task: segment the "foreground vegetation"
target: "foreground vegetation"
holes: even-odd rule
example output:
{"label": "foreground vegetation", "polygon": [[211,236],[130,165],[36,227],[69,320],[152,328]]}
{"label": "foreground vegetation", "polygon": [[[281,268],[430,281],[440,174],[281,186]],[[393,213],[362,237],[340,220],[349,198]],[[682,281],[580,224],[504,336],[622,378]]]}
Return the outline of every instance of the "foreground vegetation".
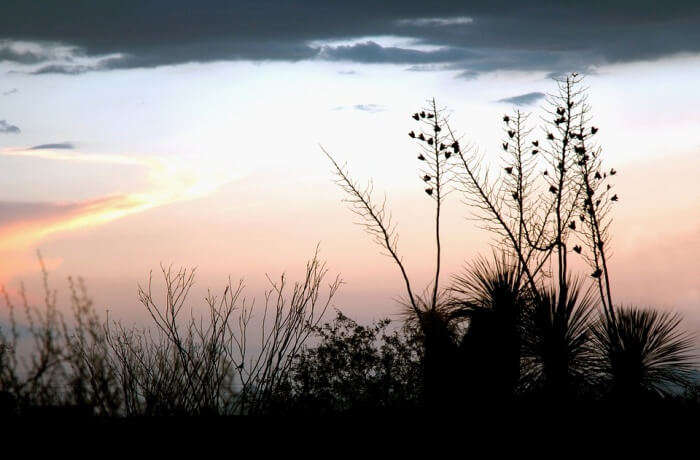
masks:
{"label": "foreground vegetation", "polygon": [[[337,276],[326,287],[327,269],[316,253],[307,264],[304,278],[291,286],[285,276],[273,282],[259,308],[245,299],[243,283],[229,283],[220,295],[209,293],[201,307],[186,313],[195,272],[163,268],[162,300],[149,283],[139,289],[139,300],[151,317],[151,328],[127,327],[117,321],[99,317],[81,281],[68,280],[73,315],[65,319],[44,270],[44,306],[33,307],[22,289],[18,301],[2,290],[10,321],[0,329],[0,413],[22,415],[58,410],[77,414],[111,416],[395,413],[535,405],[557,407],[700,407],[693,337],[684,331],[676,313],[614,304],[610,261],[612,209],[620,199],[611,181],[618,171],[605,167],[580,75],[573,74],[558,82],[557,91],[549,97],[542,140],[534,136],[526,113],[505,114],[499,172],[449,126],[449,113],[434,101],[411,116],[418,125],[408,135],[417,142],[420,177],[426,196],[435,203],[435,274],[430,286],[416,292],[398,248],[398,234],[385,203],[374,202],[372,187],[361,187],[328,151],[339,185],[369,234],[395,264],[405,285],[405,322],[396,326],[385,320],[361,326],[338,311],[329,323],[327,312],[342,281]],[[440,223],[443,202],[452,191],[461,195],[480,226],[494,235],[494,254],[474,260],[442,286]],[[579,257],[591,267],[585,275],[571,272],[570,258]]]}

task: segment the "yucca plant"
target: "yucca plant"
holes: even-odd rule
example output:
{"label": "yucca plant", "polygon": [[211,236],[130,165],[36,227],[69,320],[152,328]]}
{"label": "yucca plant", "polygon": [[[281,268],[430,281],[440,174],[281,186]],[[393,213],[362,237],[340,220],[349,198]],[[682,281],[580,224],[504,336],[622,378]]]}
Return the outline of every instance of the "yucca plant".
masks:
{"label": "yucca plant", "polygon": [[590,287],[586,289],[580,279],[568,277],[563,289],[556,286],[541,289],[540,295],[532,297],[526,318],[524,356],[526,385],[554,398],[575,396],[575,392],[585,384],[590,371],[591,349],[591,316],[596,307],[594,291]]}
{"label": "yucca plant", "polygon": [[521,279],[518,275],[517,264],[512,262],[504,255],[494,255],[493,259],[479,258],[467,268],[464,274],[455,276],[452,291],[454,297],[452,316],[466,318],[468,325],[460,346],[465,383],[469,392],[501,398],[507,398],[512,396],[519,381],[523,309],[528,296],[521,284]]}
{"label": "yucca plant", "polygon": [[692,376],[696,358],[693,353],[694,337],[681,328],[681,317],[675,313],[635,307],[618,308],[613,318],[603,315],[592,329],[595,349],[598,359],[599,374],[610,384],[611,395],[614,399],[627,400],[634,400],[656,396],[667,396],[675,390],[692,387]]}
{"label": "yucca plant", "polygon": [[410,278],[398,248],[398,234],[385,201],[381,202],[374,200],[372,183],[364,187],[354,180],[345,166],[341,166],[330,153],[322,149],[333,165],[337,183],[345,194],[345,201],[353,212],[361,218],[360,223],[387,255],[391,257],[399,269],[405,285],[407,309],[410,321],[417,325],[424,347],[425,382],[424,389],[429,406],[438,399],[438,392],[442,392],[440,385],[430,383],[441,381],[446,374],[447,350],[455,343],[449,341],[450,319],[443,314],[442,291],[440,287],[441,264],[441,211],[444,200],[451,190],[454,156],[461,151],[459,141],[454,138],[448,123],[448,113],[432,99],[419,111],[410,116],[418,125],[407,134],[415,141],[418,150],[419,176],[424,192],[434,203],[435,268],[433,281],[422,296],[414,292]]}
{"label": "yucca plant", "polygon": [[463,319],[454,309],[447,298],[443,295],[438,296],[435,308],[431,307],[430,293],[426,290],[423,295],[416,297],[419,307],[418,313],[413,312],[407,305],[404,306],[405,326],[414,334],[415,338],[422,346],[423,382],[422,381],[423,398],[427,407],[431,409],[445,408],[449,407],[458,391],[459,379],[459,368],[455,366],[458,355],[458,346],[460,334],[460,324]]}

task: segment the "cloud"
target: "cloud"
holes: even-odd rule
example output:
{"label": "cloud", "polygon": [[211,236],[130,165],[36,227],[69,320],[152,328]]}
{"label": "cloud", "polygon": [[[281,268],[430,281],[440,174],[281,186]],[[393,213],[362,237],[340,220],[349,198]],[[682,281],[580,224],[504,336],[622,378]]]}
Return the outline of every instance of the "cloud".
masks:
{"label": "cloud", "polygon": [[0,120],[0,133],[7,134],[18,134],[21,132],[20,128],[7,122],[6,120]]}
{"label": "cloud", "polygon": [[471,80],[479,76],[479,72],[475,70],[466,70],[459,73],[458,73],[456,77],[459,78],[467,80]]}
{"label": "cloud", "polygon": [[8,43],[4,44],[0,43],[0,61],[9,61],[24,64],[34,64],[46,61],[48,56],[30,51],[29,50],[21,51],[14,49]]}
{"label": "cloud", "polygon": [[501,99],[495,102],[512,104],[518,106],[524,106],[531,105],[537,102],[542,99],[547,95],[541,92],[531,92],[529,93],[523,94],[516,96]]}
{"label": "cloud", "polygon": [[[4,38],[0,43],[0,58],[29,68],[32,73],[77,75],[87,72],[228,60],[291,61],[320,59],[345,60],[362,63],[426,64],[448,62],[453,70],[470,75],[497,70],[537,70],[547,72],[586,70],[602,64],[656,59],[680,53],[700,53],[700,2],[680,0],[661,7],[653,0],[622,0],[597,4],[593,9],[587,2],[568,2],[501,0],[425,2],[421,0],[332,2],[313,0],[302,2],[242,0],[235,2],[224,0],[203,0],[195,3],[185,0],[155,0],[126,5],[123,1],[73,2],[45,0],[39,10],[29,2],[6,2],[0,9],[0,27]],[[310,43],[361,39],[378,35],[400,37],[416,46],[385,46],[369,41],[353,45],[318,47]]]}
{"label": "cloud", "polygon": [[26,202],[22,202],[0,201],[0,228],[21,222],[44,220],[56,218],[73,212],[81,206],[75,203]]}
{"label": "cloud", "polygon": [[4,96],[7,96],[18,93],[20,91],[16,88],[12,88],[12,89],[5,91],[1,94]]}
{"label": "cloud", "polygon": [[340,110],[351,109],[371,113],[376,113],[381,112],[386,110],[386,106],[375,104],[358,104],[351,106],[339,106],[334,108],[333,110]]}
{"label": "cloud", "polygon": [[232,180],[230,173],[217,170],[199,170],[184,159],[137,156],[113,154],[78,153],[70,151],[72,143],[47,144],[26,149],[0,149],[0,156],[24,157],[44,160],[112,165],[129,165],[142,167],[148,172],[149,188],[138,192],[98,197],[86,201],[66,203],[52,202],[0,202],[0,252],[35,246],[41,239],[56,233],[104,224],[127,216],[171,203],[189,200],[208,195]]}
{"label": "cloud", "polygon": [[225,41],[208,43],[206,45],[194,44],[173,45],[165,47],[159,46],[155,49],[141,49],[134,53],[113,53],[107,57],[99,55],[92,58],[69,58],[63,62],[54,62],[45,64],[26,73],[34,75],[60,74],[67,75],[80,75],[88,72],[140,68],[150,68],[187,63],[202,63],[220,61],[261,61],[265,60],[294,62],[318,57],[319,50],[304,43],[230,43]]}
{"label": "cloud", "polygon": [[31,72],[29,72],[33,75],[54,74],[77,75],[92,71],[101,69],[96,65],[82,65],[60,64],[52,64],[50,65],[43,66]]}
{"label": "cloud", "polygon": [[475,21],[470,17],[448,17],[446,18],[425,18],[405,19],[401,19],[395,22],[397,25],[402,26],[429,27],[440,27],[471,24]]}
{"label": "cloud", "polygon": [[19,40],[10,38],[2,38],[0,41],[0,61],[7,61],[27,65],[37,64],[56,59],[64,59],[81,56],[83,52],[74,46],[61,44],[54,41],[46,42],[40,42]]}
{"label": "cloud", "polygon": [[385,47],[373,41],[368,41],[352,45],[324,46],[319,49],[318,57],[327,60],[343,60],[366,63],[388,63],[403,64],[449,62],[464,59],[472,55],[468,50],[453,48],[443,48],[431,51],[427,51],[397,47]]}
{"label": "cloud", "polygon": [[381,112],[386,110],[385,106],[374,104],[360,104],[352,106],[356,110],[363,111],[373,113]]}
{"label": "cloud", "polygon": [[75,148],[74,144],[67,142],[63,142],[61,143],[55,143],[43,144],[30,147],[29,150],[46,150],[48,149],[55,150],[53,149],[71,150]]}
{"label": "cloud", "polygon": [[444,64],[417,64],[409,67],[404,70],[415,72],[428,72],[439,71],[450,70],[450,67]]}
{"label": "cloud", "polygon": [[21,248],[29,248],[44,238],[56,233],[102,224],[131,214],[149,209],[157,205],[146,198],[131,194],[110,196],[72,203],[62,203],[40,202],[35,203],[9,202],[0,202],[0,250],[17,250]]}

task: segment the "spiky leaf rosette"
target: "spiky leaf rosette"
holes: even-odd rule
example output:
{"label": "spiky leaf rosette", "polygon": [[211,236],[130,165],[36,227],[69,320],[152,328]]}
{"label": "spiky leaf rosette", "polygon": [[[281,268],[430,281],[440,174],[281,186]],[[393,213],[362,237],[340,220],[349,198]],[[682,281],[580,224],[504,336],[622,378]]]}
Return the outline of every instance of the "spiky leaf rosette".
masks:
{"label": "spiky leaf rosette", "polygon": [[518,384],[520,375],[520,356],[522,329],[521,319],[524,302],[521,280],[515,264],[503,255],[494,255],[493,261],[481,257],[469,267],[464,274],[454,278],[453,295],[455,299],[453,303],[453,315],[468,318],[468,326],[460,346],[465,376],[465,383],[470,391],[482,394],[486,399],[492,397],[500,400],[512,396]]}
{"label": "spiky leaf rosette", "polygon": [[603,315],[592,329],[600,373],[611,383],[614,395],[621,398],[635,398],[649,394],[666,395],[675,387],[686,388],[692,384],[692,374],[696,357],[693,353],[694,337],[681,328],[681,318],[677,313],[635,307],[617,308],[614,319]]}
{"label": "spiky leaf rosette", "polygon": [[585,289],[579,278],[568,278],[563,290],[555,286],[541,289],[540,295],[533,297],[526,319],[524,352],[525,364],[525,381],[530,385],[544,388],[554,395],[569,394],[584,382],[590,368],[591,349],[590,344],[590,319],[596,305],[596,299],[591,288]]}

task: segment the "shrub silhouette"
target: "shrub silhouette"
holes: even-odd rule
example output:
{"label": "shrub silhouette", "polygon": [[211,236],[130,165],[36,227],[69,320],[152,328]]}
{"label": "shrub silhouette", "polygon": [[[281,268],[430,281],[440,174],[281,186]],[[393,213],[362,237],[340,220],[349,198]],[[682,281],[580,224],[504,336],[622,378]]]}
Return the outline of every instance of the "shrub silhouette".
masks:
{"label": "shrub silhouette", "polygon": [[281,413],[314,414],[345,413],[389,412],[420,407],[422,378],[421,359],[421,348],[413,333],[405,329],[389,332],[390,321],[386,319],[376,321],[367,326],[362,326],[338,311],[334,321],[314,328],[314,334],[319,343],[306,349],[296,357],[285,382],[278,391],[277,402],[273,410]]}
{"label": "shrub silhouette", "polygon": [[[279,281],[272,281],[255,332],[251,322],[256,309],[242,297],[244,284],[229,282],[220,298],[210,293],[205,300],[207,317],[182,317],[194,279],[194,271],[163,268],[164,285],[164,304],[156,302],[149,277],[148,286],[139,288],[139,299],[151,316],[155,329],[128,328],[116,321],[100,321],[81,283],[70,282],[73,323],[64,320],[57,307],[56,293],[49,288],[47,271],[43,270],[45,305],[41,308],[30,305],[22,289],[21,294],[29,338],[33,340],[33,348],[23,356],[20,351],[20,328],[15,316],[15,307],[5,289],[3,294],[10,313],[10,334],[0,328],[0,402],[4,413],[24,415],[64,408],[87,415],[122,416],[163,415],[225,415],[265,413],[308,338],[319,324],[342,282],[340,278],[331,281],[324,293],[323,283],[328,271],[316,252],[307,265],[303,280],[289,287],[284,274]],[[258,332],[258,343],[252,343],[249,335]]]}
{"label": "shrub silhouette", "polygon": [[692,383],[694,337],[680,329],[681,319],[677,314],[635,307],[617,308],[617,313],[614,319],[603,315],[592,328],[595,348],[598,355],[600,371],[609,384],[609,395],[618,400],[629,401],[669,395],[675,387],[692,388]]}
{"label": "shrub silhouette", "polygon": [[524,290],[518,278],[516,266],[502,256],[494,255],[493,261],[483,258],[477,259],[463,274],[455,276],[452,291],[455,298],[453,302],[453,315],[467,319],[468,325],[459,345],[464,385],[467,394],[479,394],[484,403],[505,402],[512,399],[519,381],[521,356],[522,320],[526,302]]}
{"label": "shrub silhouette", "polygon": [[[24,285],[20,287],[19,295],[25,324],[19,325],[17,308],[3,286],[1,293],[8,312],[9,326],[7,331],[0,328],[0,411],[12,414],[24,413],[41,408],[49,412],[53,409],[71,408],[63,413],[111,415],[120,408],[120,397],[115,386],[116,378],[107,356],[106,336],[82,281],[68,278],[70,301],[74,324],[70,328],[57,307],[56,292],[49,288],[48,274],[39,256],[44,292],[44,304],[42,309],[29,304]],[[23,353],[21,348],[30,347],[30,353]]]}
{"label": "shrub silhouette", "polygon": [[597,306],[591,288],[584,288],[582,280],[569,278],[562,291],[553,287],[546,288],[531,302],[526,315],[524,334],[525,355],[524,364],[524,379],[532,389],[548,398],[556,399],[580,397],[586,386],[593,384],[591,338],[591,318]]}

